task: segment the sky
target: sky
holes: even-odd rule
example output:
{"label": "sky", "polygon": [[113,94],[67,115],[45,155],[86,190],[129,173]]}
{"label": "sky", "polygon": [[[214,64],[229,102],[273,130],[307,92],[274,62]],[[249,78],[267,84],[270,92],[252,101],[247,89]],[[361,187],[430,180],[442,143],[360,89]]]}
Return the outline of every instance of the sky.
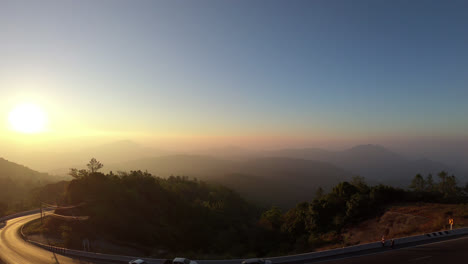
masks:
{"label": "sky", "polygon": [[[468,143],[468,21],[466,1],[257,1],[86,1],[11,1],[0,0],[0,116],[5,121],[0,123],[0,141],[12,148],[38,146],[52,148],[80,145],[87,141],[128,139],[169,148],[234,145],[255,148],[302,146],[336,147],[370,143],[393,144],[397,147],[434,145],[433,152],[445,141],[455,146]],[[8,116],[16,106],[26,102],[39,106],[47,115],[46,128],[41,133],[23,134],[10,130]]]}

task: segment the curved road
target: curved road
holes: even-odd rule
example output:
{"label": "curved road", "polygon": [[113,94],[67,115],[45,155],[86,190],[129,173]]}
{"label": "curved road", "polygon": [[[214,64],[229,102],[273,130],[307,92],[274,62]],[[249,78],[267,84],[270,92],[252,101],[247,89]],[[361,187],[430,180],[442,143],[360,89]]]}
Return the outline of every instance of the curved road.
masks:
{"label": "curved road", "polygon": [[73,259],[53,253],[38,247],[32,245],[23,240],[19,233],[22,226],[24,224],[40,217],[40,214],[34,214],[9,220],[4,224],[0,223],[0,259],[7,264],[75,264],[94,263],[87,261]]}
{"label": "curved road", "polygon": [[[406,246],[400,247],[396,246],[394,250],[388,248],[382,249],[370,254],[359,254],[347,256],[336,256],[329,260],[303,261],[299,263],[316,263],[320,262],[334,264],[372,264],[376,263],[387,264],[403,263],[426,264],[465,263],[468,258],[468,236],[464,236],[457,238],[448,238],[441,241],[430,241],[422,245]],[[7,264],[70,264],[111,263],[113,262],[94,261],[74,259],[60,255],[54,253],[32,245],[23,240],[19,233],[22,225],[40,217],[40,214],[33,214],[27,216],[19,217],[0,224],[0,263],[4,262]]]}
{"label": "curved road", "polygon": [[445,240],[434,242],[429,242],[424,244],[407,247],[395,247],[395,249],[385,248],[380,251],[368,254],[342,257],[337,256],[333,259],[328,260],[310,261],[305,261],[302,263],[345,264],[397,264],[401,263],[418,264],[439,264],[462,263],[467,263],[468,255],[468,237],[466,236],[455,238],[448,238]]}

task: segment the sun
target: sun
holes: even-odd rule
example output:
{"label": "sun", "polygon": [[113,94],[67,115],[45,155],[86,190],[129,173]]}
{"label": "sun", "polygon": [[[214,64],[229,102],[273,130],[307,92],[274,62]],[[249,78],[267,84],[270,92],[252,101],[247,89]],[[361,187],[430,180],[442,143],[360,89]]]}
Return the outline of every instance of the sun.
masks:
{"label": "sun", "polygon": [[21,133],[30,134],[34,134],[44,132],[46,128],[47,120],[47,116],[45,112],[38,106],[34,104],[29,103],[25,103],[17,106],[9,113],[8,119],[11,130]]}

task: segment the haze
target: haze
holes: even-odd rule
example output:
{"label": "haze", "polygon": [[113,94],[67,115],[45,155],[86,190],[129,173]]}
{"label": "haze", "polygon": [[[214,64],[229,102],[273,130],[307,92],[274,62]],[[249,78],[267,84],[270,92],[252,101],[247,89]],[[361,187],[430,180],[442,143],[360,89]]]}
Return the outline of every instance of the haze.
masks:
{"label": "haze", "polygon": [[244,264],[321,263],[464,263],[468,257],[468,1],[390,0],[262,0],[78,0],[0,0],[0,264],[145,263],[183,264],[230,263]]}
{"label": "haze", "polygon": [[[131,140],[143,146],[179,153],[190,153],[231,146],[256,150],[314,147],[341,150],[360,144],[379,144],[408,156],[435,159],[456,166],[467,163],[467,77],[468,62],[465,3],[407,2],[364,1],[357,3],[338,1],[298,1],[290,5],[277,1],[262,2],[240,1],[231,2],[205,1],[196,3],[184,3],[177,1],[113,1],[111,7],[108,2],[84,1],[3,1],[0,10],[0,114],[5,121],[0,128],[3,154],[26,162],[30,153],[70,152],[123,140]],[[39,133],[25,134],[12,131],[8,125],[8,116],[14,108],[25,102],[37,105],[47,114],[47,128]]]}

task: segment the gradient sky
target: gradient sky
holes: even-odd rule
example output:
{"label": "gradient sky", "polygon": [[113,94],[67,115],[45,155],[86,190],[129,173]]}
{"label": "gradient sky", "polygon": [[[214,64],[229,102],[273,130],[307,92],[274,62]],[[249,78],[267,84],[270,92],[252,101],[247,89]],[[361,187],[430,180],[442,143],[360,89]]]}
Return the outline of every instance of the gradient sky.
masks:
{"label": "gradient sky", "polygon": [[49,116],[49,131],[41,135],[20,135],[7,131],[6,122],[1,123],[0,132],[7,138],[23,142],[27,139],[92,136],[166,141],[214,143],[242,145],[269,144],[320,144],[344,141],[375,143],[391,140],[403,141],[440,139],[466,142],[468,127],[468,2],[462,1],[216,1],[2,1],[0,6],[0,115],[6,120],[9,111],[17,104],[24,101],[34,102],[44,108]]}

